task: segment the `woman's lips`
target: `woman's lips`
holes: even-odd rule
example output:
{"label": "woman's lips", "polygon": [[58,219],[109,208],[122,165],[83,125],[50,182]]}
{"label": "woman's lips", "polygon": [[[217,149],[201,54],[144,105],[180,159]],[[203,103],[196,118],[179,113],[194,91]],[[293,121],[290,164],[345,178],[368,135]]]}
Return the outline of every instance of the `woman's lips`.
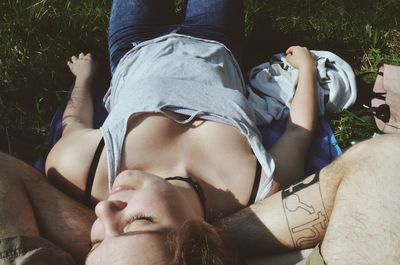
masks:
{"label": "woman's lips", "polygon": [[118,185],[120,186],[113,187],[110,193],[110,195],[117,193],[121,191],[131,190],[135,190],[134,189],[132,186],[126,185]]}

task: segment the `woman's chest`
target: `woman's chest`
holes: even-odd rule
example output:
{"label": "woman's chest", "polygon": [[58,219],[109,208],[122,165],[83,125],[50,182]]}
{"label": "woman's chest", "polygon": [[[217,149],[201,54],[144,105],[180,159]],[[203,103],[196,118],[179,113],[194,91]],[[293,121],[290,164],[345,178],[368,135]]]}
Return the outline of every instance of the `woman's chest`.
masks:
{"label": "woman's chest", "polygon": [[[176,176],[189,176],[196,179],[204,186],[210,206],[223,214],[233,212],[247,204],[253,186],[256,163],[256,159],[245,136],[236,128],[231,126],[203,120],[195,120],[188,124],[179,124],[163,115],[155,114],[143,114],[129,121],[127,132],[121,152],[121,158],[120,171],[131,169],[140,170],[154,174],[164,178]],[[97,187],[94,182],[94,193],[98,189],[103,191],[104,187]],[[108,181],[99,181],[100,186]]]}

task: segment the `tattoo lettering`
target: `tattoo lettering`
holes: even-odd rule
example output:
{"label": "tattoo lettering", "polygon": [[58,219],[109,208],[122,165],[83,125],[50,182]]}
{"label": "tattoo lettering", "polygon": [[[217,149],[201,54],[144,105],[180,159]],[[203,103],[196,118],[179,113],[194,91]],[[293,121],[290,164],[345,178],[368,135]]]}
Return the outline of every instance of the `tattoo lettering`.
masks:
{"label": "tattoo lettering", "polygon": [[314,207],[310,206],[312,205],[307,205],[306,203],[302,202],[297,194],[292,194],[294,195],[290,195],[285,201],[285,203],[286,209],[287,209],[292,212],[294,212],[300,208],[302,208],[302,209],[310,214],[316,213],[315,212]]}
{"label": "tattoo lettering", "polygon": [[292,232],[293,234],[297,234],[301,233],[305,235],[304,236],[297,239],[295,243],[295,246],[302,248],[312,245],[318,240],[320,234],[320,230],[321,228],[325,230],[326,228],[327,222],[327,216],[318,211],[317,216],[314,220],[299,226],[292,228]]}
{"label": "tattoo lettering", "polygon": [[314,245],[319,240],[326,229],[328,221],[328,216],[325,209],[320,189],[319,176],[319,172],[312,177],[306,179],[302,182],[292,186],[287,189],[282,191],[282,201],[285,214],[294,246],[298,248],[305,248]]}
{"label": "tattoo lettering", "polygon": [[282,197],[287,197],[308,187],[316,183],[319,183],[319,172],[317,172],[314,176],[314,177],[310,179],[306,178],[304,181],[291,186],[287,189],[282,191]]}

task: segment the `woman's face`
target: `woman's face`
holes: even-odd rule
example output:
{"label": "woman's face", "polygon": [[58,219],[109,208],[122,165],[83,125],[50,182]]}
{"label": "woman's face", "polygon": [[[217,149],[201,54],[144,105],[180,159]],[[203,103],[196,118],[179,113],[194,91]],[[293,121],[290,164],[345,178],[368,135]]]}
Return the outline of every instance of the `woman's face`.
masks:
{"label": "woman's face", "polygon": [[99,203],[96,207],[95,211],[98,218],[93,224],[91,232],[91,239],[94,245],[88,256],[86,264],[95,264],[167,264],[170,258],[166,244],[166,236],[169,231],[178,229],[186,220],[200,218],[193,209],[190,202],[190,196],[185,196],[185,189],[175,186],[158,176],[135,170],[129,170],[119,174],[115,180],[111,193],[107,200]]}

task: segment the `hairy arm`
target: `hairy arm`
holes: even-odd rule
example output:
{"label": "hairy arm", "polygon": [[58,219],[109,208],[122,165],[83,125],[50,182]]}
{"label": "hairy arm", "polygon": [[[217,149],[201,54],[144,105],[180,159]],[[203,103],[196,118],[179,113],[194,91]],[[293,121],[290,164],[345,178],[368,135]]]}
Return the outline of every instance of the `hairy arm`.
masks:
{"label": "hairy arm", "polygon": [[299,70],[299,78],[295,94],[291,104],[290,112],[285,132],[282,136],[272,147],[269,151],[276,163],[275,180],[280,187],[284,188],[298,181],[304,177],[304,169],[305,159],[311,143],[315,128],[317,117],[316,72],[316,65],[313,55],[304,47],[295,46],[289,48],[286,52],[287,59],[293,66]]}
{"label": "hairy arm", "polygon": [[223,230],[224,241],[228,243],[235,252],[248,257],[262,255],[274,254],[291,250],[308,248],[315,245],[320,242],[324,237],[332,210],[337,188],[341,180],[340,176],[329,176],[322,171],[320,175],[313,175],[305,179],[305,180],[277,193],[230,216],[224,218],[216,225]]}
{"label": "hairy arm", "polygon": [[0,228],[6,227],[0,231],[2,237],[15,235],[36,236],[41,236],[51,241],[62,248],[73,256],[78,264],[83,264],[84,259],[89,250],[90,234],[91,226],[95,219],[95,215],[93,211],[70,198],[52,186],[43,175],[28,165],[16,159],[4,154],[0,153],[0,196],[2,197],[0,203]]}
{"label": "hairy arm", "polygon": [[400,185],[398,155],[400,151],[400,135],[387,135],[360,143],[346,151],[343,155],[321,171],[319,175],[313,175],[283,191],[266,198],[260,202],[220,221],[219,225],[223,230],[226,242],[236,251],[248,256],[259,254],[275,253],[283,250],[304,248],[315,245],[323,240],[321,247],[321,254],[327,264],[362,264],[368,262],[372,264],[397,264],[400,259],[398,248],[400,241],[398,234],[400,230],[399,205],[399,193]]}

